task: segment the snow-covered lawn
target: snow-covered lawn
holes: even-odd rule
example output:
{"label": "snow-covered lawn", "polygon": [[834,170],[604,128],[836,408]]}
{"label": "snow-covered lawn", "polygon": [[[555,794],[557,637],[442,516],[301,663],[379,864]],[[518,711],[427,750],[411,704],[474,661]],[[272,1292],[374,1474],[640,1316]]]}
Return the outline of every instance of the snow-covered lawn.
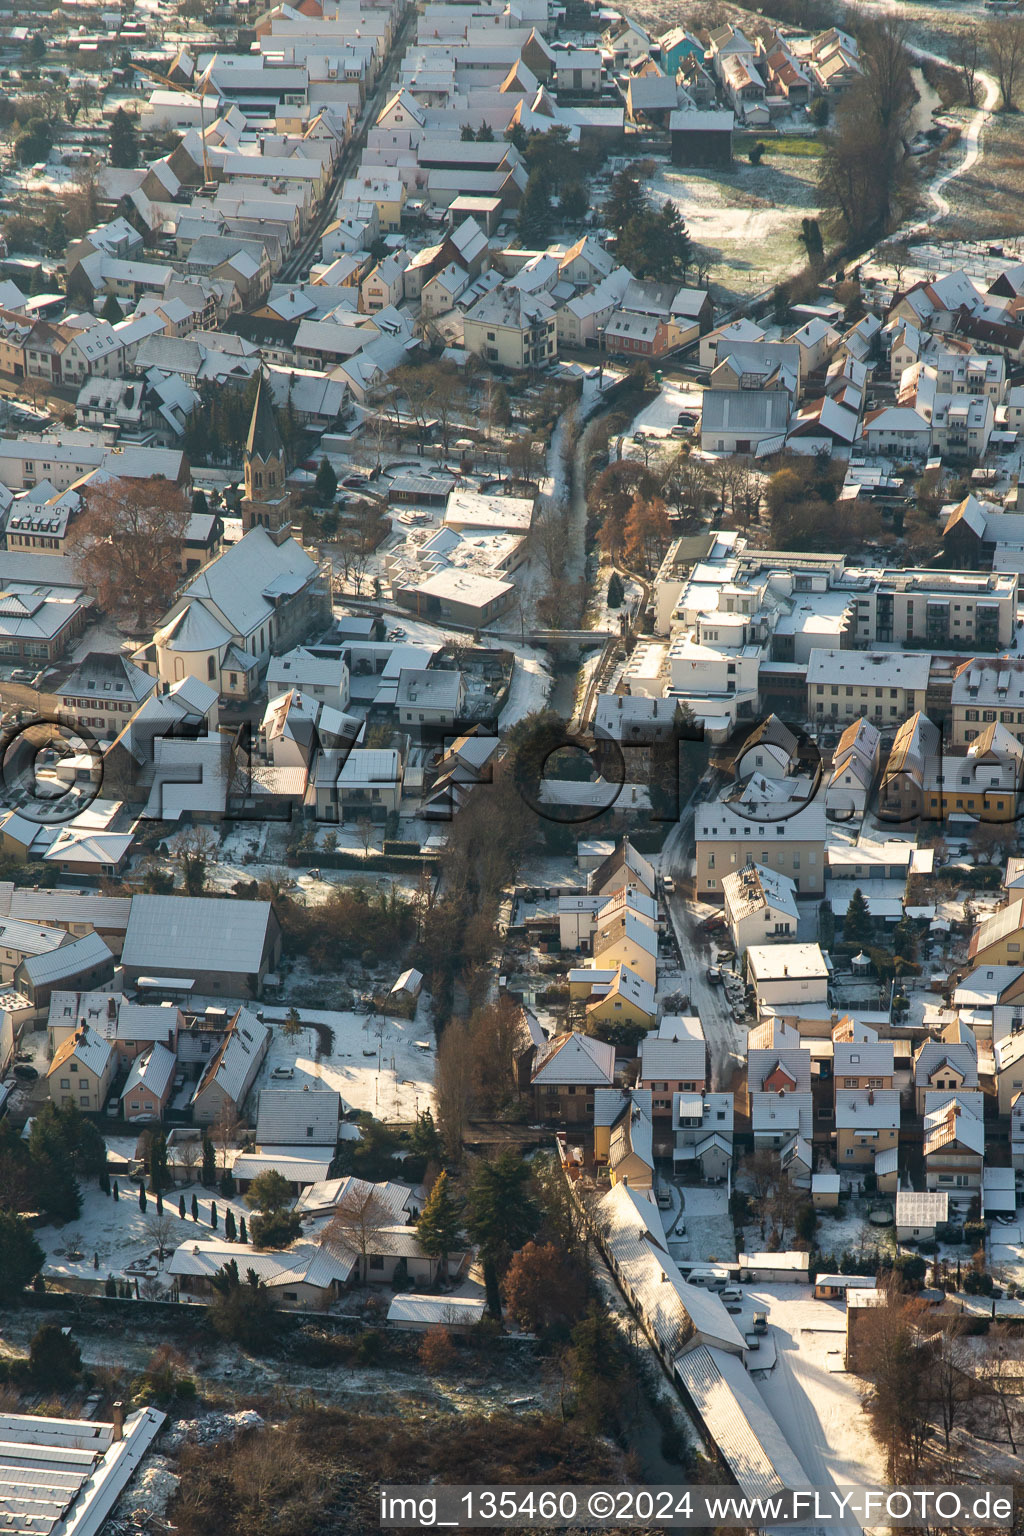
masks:
{"label": "snow-covered lawn", "polygon": [[[304,1029],[291,1040],[276,1028],[266,1060],[253,1090],[272,1085],[297,1087],[317,1081],[338,1091],[349,1108],[368,1112],[381,1121],[411,1121],[435,1102],[433,1086],[435,1054],[434,1039],[426,1023],[391,1016],[299,1008],[303,1021],[314,1021],[328,1025],[334,1034],[332,1053],[316,1060],[317,1036],[313,1029]],[[263,1016],[269,1023],[284,1019],[287,1008],[262,1008]],[[272,1079],[274,1069],[293,1067],[292,1079]],[[416,1041],[428,1042],[428,1049],[421,1048]]]}
{"label": "snow-covered lawn", "polygon": [[[226,1202],[216,1188],[208,1189],[196,1184],[170,1190],[163,1197],[167,1229],[164,1262],[157,1261],[158,1244],[154,1229],[157,1220],[156,1197],[147,1192],[147,1212],[139,1209],[137,1185],[119,1179],[119,1200],[103,1194],[95,1183],[83,1183],[81,1216],[61,1226],[43,1226],[35,1234],[46,1256],[43,1275],[96,1282],[112,1275],[116,1278],[138,1278],[140,1287],[149,1279],[169,1285],[165,1270],[175,1248],[189,1240],[207,1240],[215,1235],[223,1236],[226,1209],[233,1208],[237,1222],[251,1219],[251,1211],[239,1196]],[[197,1222],[179,1217],[178,1196],[184,1195],[186,1212],[190,1212],[192,1195],[196,1194],[201,1219]],[[211,1202],[216,1204],[218,1221],[216,1235],[210,1227]]]}

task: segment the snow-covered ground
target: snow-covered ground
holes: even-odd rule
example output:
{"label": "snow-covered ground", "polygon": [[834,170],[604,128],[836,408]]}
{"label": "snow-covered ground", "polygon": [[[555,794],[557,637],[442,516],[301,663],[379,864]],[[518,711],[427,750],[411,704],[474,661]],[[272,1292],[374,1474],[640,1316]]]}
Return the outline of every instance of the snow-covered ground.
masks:
{"label": "snow-covered ground", "polygon": [[522,648],[517,649],[511,683],[508,695],[499,717],[499,733],[503,735],[510,727],[529,714],[544,709],[552,687],[552,677],[538,652]]}
{"label": "snow-covered ground", "polygon": [[[844,1485],[885,1487],[883,1460],[873,1437],[862,1404],[862,1383],[859,1378],[829,1369],[829,1355],[845,1349],[845,1305],[813,1300],[810,1286],[763,1286],[746,1293],[767,1310],[777,1354],[777,1365],[758,1379],[760,1391],[803,1467],[813,1488],[822,1489]],[[853,1532],[859,1528],[853,1523],[843,1529]]]}
{"label": "snow-covered ground", "polygon": [[[300,1008],[301,1019],[329,1025],[334,1035],[332,1052],[316,1060],[317,1034],[308,1028],[292,1039],[275,1029],[270,1049],[254,1090],[273,1084],[272,1072],[278,1068],[294,1068],[294,1078],[285,1081],[278,1079],[277,1084],[296,1088],[314,1080],[338,1091],[349,1108],[368,1112],[381,1121],[411,1121],[434,1103],[435,1044],[427,1023],[390,1016]],[[266,1021],[283,1020],[288,1008],[262,1008]]]}
{"label": "snow-covered ground", "polygon": [[1024,1219],[1017,1219],[1012,1223],[992,1222],[989,1240],[989,1253],[990,1265],[1004,1283],[1015,1282],[1019,1285],[1024,1284]]}
{"label": "snow-covered ground", "polygon": [[[251,1211],[240,1197],[225,1202],[217,1189],[206,1189],[197,1183],[167,1192],[163,1198],[167,1230],[164,1239],[166,1251],[162,1264],[157,1258],[158,1246],[155,1228],[157,1217],[155,1196],[148,1194],[145,1214],[139,1208],[137,1186],[119,1179],[119,1200],[106,1195],[92,1182],[82,1186],[82,1211],[79,1217],[61,1226],[43,1226],[35,1234],[46,1256],[43,1273],[67,1279],[106,1280],[108,1275],[138,1279],[141,1288],[147,1280],[168,1284],[165,1270],[173,1249],[189,1239],[207,1240],[213,1235],[210,1224],[211,1202],[216,1204],[218,1221],[217,1234],[223,1235],[226,1209],[233,1208],[237,1222],[251,1219]],[[178,1196],[184,1195],[186,1212],[190,1211],[192,1194],[198,1198],[199,1222],[179,1218]]]}
{"label": "snow-covered ground", "polygon": [[686,386],[672,382],[665,382],[657,395],[636,415],[631,427],[631,432],[643,431],[655,433],[670,433],[672,428],[676,426],[679,414],[684,411],[700,413],[702,405],[703,390],[696,386]]}

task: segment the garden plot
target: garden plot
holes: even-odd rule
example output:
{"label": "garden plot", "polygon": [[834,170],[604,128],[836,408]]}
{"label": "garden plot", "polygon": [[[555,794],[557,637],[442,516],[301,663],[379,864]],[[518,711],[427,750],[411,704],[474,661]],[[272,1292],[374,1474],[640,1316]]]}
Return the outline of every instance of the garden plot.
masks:
{"label": "garden plot", "polygon": [[[680,1263],[706,1262],[729,1263],[736,1260],[736,1244],[727,1191],[724,1186],[715,1187],[678,1184],[677,1188],[682,1198],[682,1212],[676,1215],[670,1239],[670,1253]],[[674,1227],[680,1220],[686,1224],[686,1235],[674,1236]],[[666,1233],[670,1231],[666,1214]]]}
{"label": "garden plot", "polygon": [[[435,1045],[427,1024],[388,1015],[301,1009],[302,1021],[327,1025],[334,1035],[331,1049],[317,1057],[318,1032],[306,1027],[291,1039],[276,1028],[256,1088],[275,1085],[294,1087],[318,1084],[338,1091],[348,1108],[368,1112],[381,1121],[410,1122],[434,1104]],[[285,1019],[288,1008],[262,1008],[263,1017],[271,1024]],[[273,1072],[292,1069],[292,1078],[273,1077]]]}
{"label": "garden plot", "polygon": [[[231,1207],[237,1223],[251,1220],[252,1212],[240,1197],[224,1201],[218,1189],[207,1189],[197,1184],[171,1189],[164,1194],[163,1219],[157,1215],[155,1196],[147,1193],[147,1211],[139,1209],[137,1186],[119,1178],[120,1199],[105,1195],[95,1184],[82,1186],[82,1211],[78,1217],[62,1225],[38,1227],[35,1234],[45,1254],[43,1274],[65,1282],[106,1280],[111,1275],[118,1279],[138,1280],[140,1290],[158,1285],[168,1289],[171,1282],[165,1270],[175,1249],[187,1240],[202,1241],[223,1235],[225,1214]],[[195,1193],[201,1218],[196,1222],[178,1217],[178,1199],[183,1194],[187,1212]],[[216,1204],[218,1219],[216,1233],[210,1227],[211,1202]],[[162,1227],[164,1260],[157,1258]]]}

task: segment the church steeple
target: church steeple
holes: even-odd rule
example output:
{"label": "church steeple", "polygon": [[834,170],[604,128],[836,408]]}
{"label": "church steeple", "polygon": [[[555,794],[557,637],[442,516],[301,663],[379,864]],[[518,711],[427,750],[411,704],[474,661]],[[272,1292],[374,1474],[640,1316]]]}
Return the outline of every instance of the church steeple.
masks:
{"label": "church steeple", "polygon": [[290,498],[286,487],[287,473],[286,451],[278,425],[269,378],[261,367],[244,453],[244,495],[241,507],[244,533],[256,525],[274,529],[290,522]]}
{"label": "church steeple", "polygon": [[284,461],[285,451],[278,425],[269,382],[265,371],[261,366],[245,450],[246,459],[257,458],[266,463],[275,458]]}

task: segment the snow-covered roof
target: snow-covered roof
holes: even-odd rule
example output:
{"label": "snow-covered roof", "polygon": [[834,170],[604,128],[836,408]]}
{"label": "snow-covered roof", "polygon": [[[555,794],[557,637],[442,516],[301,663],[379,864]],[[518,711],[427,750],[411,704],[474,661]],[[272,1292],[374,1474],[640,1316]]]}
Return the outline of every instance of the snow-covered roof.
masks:
{"label": "snow-covered roof", "polygon": [[255,1143],[262,1149],[285,1146],[335,1147],[338,1139],[338,1126],[342,1110],[341,1096],[338,1092],[321,1087],[264,1088],[259,1095]]}
{"label": "snow-covered roof", "polygon": [[173,1080],[177,1065],[176,1056],[162,1044],[158,1043],[136,1057],[121,1095],[122,1101],[127,1100],[132,1091],[141,1087],[151,1093],[159,1100],[163,1100]]}
{"label": "snow-covered roof", "polygon": [[134,895],[121,959],[125,966],[163,974],[172,969],[258,974],[261,970],[268,931],[274,915],[270,901],[243,901],[220,898],[140,894]]}

